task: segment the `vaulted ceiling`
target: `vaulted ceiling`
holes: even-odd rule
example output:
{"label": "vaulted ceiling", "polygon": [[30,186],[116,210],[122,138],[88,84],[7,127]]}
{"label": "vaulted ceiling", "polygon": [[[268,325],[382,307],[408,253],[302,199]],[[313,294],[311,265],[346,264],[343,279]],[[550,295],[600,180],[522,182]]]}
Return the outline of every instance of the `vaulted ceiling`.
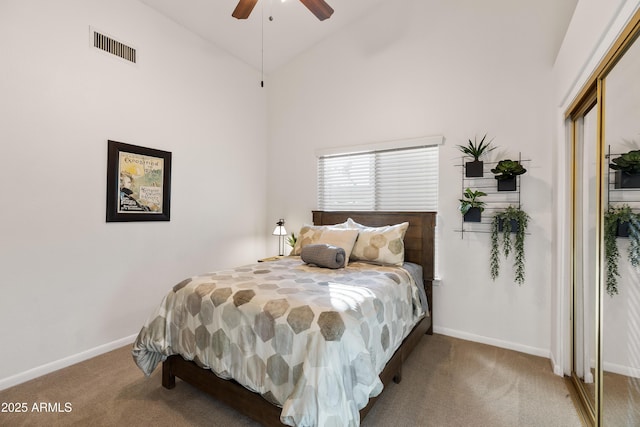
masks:
{"label": "vaulted ceiling", "polygon": [[[143,3],[212,43],[232,54],[253,67],[266,73],[275,70],[312,46],[347,25],[372,12],[386,3],[399,0],[325,0],[335,11],[329,20],[319,21],[299,0],[259,0],[249,18],[245,20],[234,19],[231,15],[239,0],[139,0]],[[559,47],[578,0],[548,0],[557,5],[557,14],[549,19],[549,26],[548,30],[558,34],[556,50]],[[477,7],[484,7],[481,2]]]}
{"label": "vaulted ceiling", "polygon": [[340,28],[368,13],[386,0],[326,0],[335,11],[329,20],[319,21],[299,0],[259,0],[250,17],[245,20],[237,20],[231,16],[238,0],[139,0],[145,4],[237,57],[257,69],[264,69],[265,73],[274,70]]}

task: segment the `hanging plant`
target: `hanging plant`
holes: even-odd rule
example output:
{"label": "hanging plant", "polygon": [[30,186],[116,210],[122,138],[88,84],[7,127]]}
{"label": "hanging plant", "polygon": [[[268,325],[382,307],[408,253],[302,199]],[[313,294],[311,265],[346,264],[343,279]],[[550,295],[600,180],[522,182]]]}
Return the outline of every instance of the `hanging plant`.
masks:
{"label": "hanging plant", "polygon": [[517,161],[513,161],[508,159],[500,160],[495,168],[490,171],[496,175],[498,191],[515,191],[517,187],[517,176],[526,173],[526,169]]}
{"label": "hanging plant", "polygon": [[474,191],[467,187],[463,195],[463,199],[459,199],[460,204],[459,209],[466,221],[475,222],[480,222],[481,214],[484,210],[485,202],[480,200],[478,197],[487,196],[487,193],[478,190]]}
{"label": "hanging plant", "polygon": [[612,163],[610,163],[610,168],[615,170],[619,170],[628,175],[636,174],[640,174],[640,150],[632,150],[626,153],[625,153],[614,159],[612,159]]}
{"label": "hanging plant", "polygon": [[[505,211],[499,212],[494,216],[491,227],[491,237],[490,270],[492,279],[495,280],[499,276],[500,262],[500,243],[502,240],[502,251],[506,259],[514,251],[515,282],[519,284],[523,284],[525,279],[525,240],[526,230],[528,226],[529,215],[518,207],[510,206]],[[514,234],[514,240],[512,243],[512,231]],[[515,225],[515,230],[511,230],[513,225]],[[502,231],[498,230],[502,225]]]}
{"label": "hanging plant", "polygon": [[634,213],[629,205],[625,204],[617,207],[610,205],[604,216],[604,235],[606,278],[606,291],[611,296],[618,294],[618,279],[620,276],[618,265],[620,255],[617,244],[618,230],[619,225],[627,223],[628,227],[629,246],[628,251],[628,259],[632,266],[637,268],[640,264],[640,214]]}
{"label": "hanging plant", "polygon": [[495,179],[499,180],[503,180],[510,179],[523,174],[527,172],[527,171],[518,161],[514,161],[509,159],[503,159],[505,160],[500,160],[495,168],[491,169],[491,172],[495,174]]}
{"label": "hanging plant", "polygon": [[475,137],[473,143],[469,138],[467,146],[459,145],[456,147],[464,154],[474,159],[474,161],[478,161],[481,156],[493,150],[498,147],[490,147],[490,145],[493,140],[485,143],[486,136],[486,133],[478,144]]}
{"label": "hanging plant", "polygon": [[482,177],[484,164],[480,159],[480,157],[496,148],[495,146],[490,146],[492,141],[485,142],[487,135],[485,134],[479,143],[477,141],[475,137],[473,142],[469,138],[467,146],[459,145],[456,147],[465,155],[473,158],[473,161],[465,163],[465,177]]}
{"label": "hanging plant", "polygon": [[613,159],[609,166],[611,169],[617,171],[615,177],[615,188],[640,188],[640,150],[632,150],[617,157]]}

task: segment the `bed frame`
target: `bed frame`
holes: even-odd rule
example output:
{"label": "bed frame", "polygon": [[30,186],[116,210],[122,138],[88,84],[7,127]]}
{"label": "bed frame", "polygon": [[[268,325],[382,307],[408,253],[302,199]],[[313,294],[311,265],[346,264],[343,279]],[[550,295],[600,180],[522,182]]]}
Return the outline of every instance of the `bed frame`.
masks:
{"label": "bed frame", "polygon": [[[434,277],[434,240],[435,212],[373,212],[351,211],[313,211],[313,224],[318,225],[329,225],[343,222],[350,218],[359,223],[371,226],[381,226],[409,222],[409,226],[404,239],[406,261],[422,265],[425,289],[429,303],[430,315],[423,318],[414,328],[391,358],[380,375],[381,380],[385,386],[392,380],[398,384],[401,380],[403,363],[424,334],[432,334],[433,305],[432,292],[432,285]],[[280,419],[281,408],[272,404],[259,395],[247,389],[235,381],[221,379],[210,370],[201,368],[193,362],[184,360],[179,354],[168,357],[163,363],[162,374],[162,385],[169,390],[175,387],[175,378],[178,377],[265,426],[282,426]],[[359,412],[362,420],[378,398],[370,398],[368,405]]]}

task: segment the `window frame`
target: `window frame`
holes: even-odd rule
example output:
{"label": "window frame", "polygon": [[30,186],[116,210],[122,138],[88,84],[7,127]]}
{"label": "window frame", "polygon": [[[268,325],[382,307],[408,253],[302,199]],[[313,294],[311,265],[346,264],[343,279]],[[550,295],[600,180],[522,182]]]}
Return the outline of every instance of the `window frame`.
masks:
{"label": "window frame", "polygon": [[[404,150],[415,148],[419,148],[439,146],[444,144],[444,137],[439,135],[437,136],[428,136],[416,138],[400,140],[385,141],[345,147],[336,147],[316,150],[316,191],[316,204],[320,210],[320,183],[319,179],[320,175],[320,162],[322,158],[337,156],[346,156]],[[377,209],[378,203],[374,201],[372,209],[344,209],[347,210],[363,210],[384,211],[389,209]],[[438,203],[438,199],[439,181],[436,187],[436,201],[434,210],[437,211]],[[377,183],[374,175],[374,190],[373,198],[377,195],[376,191]],[[403,211],[416,210],[416,209],[390,209]],[[440,162],[438,157],[438,167]]]}
{"label": "window frame", "polygon": [[[316,167],[318,167],[320,157],[357,154],[379,151],[406,149],[444,145],[445,140],[444,136],[438,135],[401,140],[386,141],[359,145],[319,149],[315,151],[316,159]],[[440,286],[442,279],[439,274],[439,254],[440,228],[438,219],[439,215],[436,215],[434,258],[434,286]],[[436,207],[434,211],[438,212],[440,179],[440,172],[438,176]],[[318,179],[320,171],[316,170],[316,191],[320,190]],[[440,170],[440,157],[441,151],[439,148],[438,153],[438,167]],[[316,193],[316,203],[319,202],[320,195]],[[383,210],[378,211],[383,212]]]}

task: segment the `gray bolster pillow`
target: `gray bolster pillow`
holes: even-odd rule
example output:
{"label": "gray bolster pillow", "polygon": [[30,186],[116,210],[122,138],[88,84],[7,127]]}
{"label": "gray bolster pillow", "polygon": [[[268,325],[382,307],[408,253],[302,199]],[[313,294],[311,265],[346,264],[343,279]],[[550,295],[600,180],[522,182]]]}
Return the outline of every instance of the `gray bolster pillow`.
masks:
{"label": "gray bolster pillow", "polygon": [[326,244],[310,244],[304,246],[301,251],[301,258],[305,263],[314,264],[320,267],[324,267],[334,269],[342,268],[345,263],[345,251],[343,248]]}

